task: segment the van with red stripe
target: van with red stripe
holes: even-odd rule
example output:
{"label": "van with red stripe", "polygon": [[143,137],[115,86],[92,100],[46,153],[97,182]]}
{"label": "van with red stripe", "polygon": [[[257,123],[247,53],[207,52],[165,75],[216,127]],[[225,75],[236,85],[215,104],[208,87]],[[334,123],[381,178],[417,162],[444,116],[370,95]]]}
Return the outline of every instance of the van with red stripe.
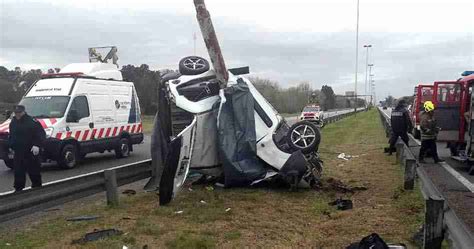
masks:
{"label": "van with red stripe", "polygon": [[[127,157],[133,149],[133,145],[142,143],[143,136],[139,102],[133,82],[123,81],[122,75],[115,65],[97,62],[98,63],[81,63],[71,64],[62,69],[61,73],[49,74],[44,74],[41,79],[33,84],[19,103],[25,106],[27,113],[41,123],[47,134],[47,140],[41,153],[42,159],[57,161],[62,168],[72,168],[89,153],[110,151],[114,150],[117,158]],[[13,164],[8,153],[8,147],[7,143],[10,120],[6,120],[0,127],[0,159],[4,160],[6,165],[11,168]]]}

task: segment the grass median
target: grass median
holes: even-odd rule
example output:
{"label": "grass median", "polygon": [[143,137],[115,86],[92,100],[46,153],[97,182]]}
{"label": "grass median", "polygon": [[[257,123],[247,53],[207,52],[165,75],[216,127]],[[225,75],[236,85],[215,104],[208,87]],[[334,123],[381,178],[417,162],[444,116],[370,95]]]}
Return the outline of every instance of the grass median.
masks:
{"label": "grass median", "polygon": [[[325,163],[325,172],[322,190],[300,190],[296,192],[290,192],[286,189],[264,188],[247,188],[221,189],[214,186],[197,185],[185,190],[167,207],[159,207],[157,194],[151,193],[140,193],[131,197],[121,196],[121,203],[119,207],[109,208],[101,201],[70,211],[66,217],[81,215],[98,215],[102,217],[94,221],[70,222],[65,221],[65,217],[45,218],[32,226],[27,230],[0,230],[0,247],[9,244],[8,248],[121,248],[124,244],[131,248],[143,248],[144,244],[151,248],[217,248],[264,247],[293,248],[297,247],[310,248],[342,248],[373,232],[379,233],[386,241],[411,244],[410,238],[422,222],[423,202],[419,191],[403,191],[401,170],[393,160],[382,153],[386,140],[377,112],[373,110],[350,117],[336,123],[327,125],[323,130],[323,139],[320,147],[321,155]],[[125,234],[81,245],[71,245],[71,241],[97,229],[117,228]],[[340,197],[352,199],[354,206],[352,210],[338,211],[327,203]],[[344,193],[337,186],[341,185],[359,188],[353,193]],[[341,152],[353,157],[347,160],[336,158]]]}

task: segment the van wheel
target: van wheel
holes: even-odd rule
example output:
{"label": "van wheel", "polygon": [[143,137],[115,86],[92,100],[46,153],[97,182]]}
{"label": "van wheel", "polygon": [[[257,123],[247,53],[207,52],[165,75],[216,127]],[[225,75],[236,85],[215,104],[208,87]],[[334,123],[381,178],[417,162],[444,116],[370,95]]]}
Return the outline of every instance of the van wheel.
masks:
{"label": "van wheel", "polygon": [[115,149],[115,154],[117,158],[125,158],[129,156],[130,154],[131,148],[129,140],[126,138],[122,138],[120,141],[118,148]]}
{"label": "van wheel", "polygon": [[78,154],[76,146],[73,144],[66,144],[63,148],[61,152],[60,159],[58,162],[59,166],[66,169],[70,169],[74,168],[77,164]]}
{"label": "van wheel", "polygon": [[14,165],[14,161],[11,159],[8,159],[4,160],[5,165],[10,169],[13,169]]}

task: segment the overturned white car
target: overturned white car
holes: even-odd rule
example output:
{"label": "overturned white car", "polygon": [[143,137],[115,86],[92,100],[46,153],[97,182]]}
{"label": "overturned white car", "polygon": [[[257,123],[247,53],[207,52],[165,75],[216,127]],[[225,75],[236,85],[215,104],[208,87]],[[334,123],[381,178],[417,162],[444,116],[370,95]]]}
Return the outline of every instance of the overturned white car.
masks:
{"label": "overturned white car", "polygon": [[[322,163],[317,152],[321,137],[318,127],[307,121],[298,122],[290,127],[285,120],[257,90],[249,80],[241,76],[249,68],[230,69],[226,88],[220,89],[219,83],[213,70],[209,70],[209,63],[203,58],[194,56],[184,58],[180,63],[180,73],[164,75],[166,90],[165,97],[171,113],[167,119],[159,115],[155,123],[155,132],[152,145],[165,141],[170,143],[165,149],[162,174],[159,188],[161,204],[169,203],[183,185],[190,170],[194,170],[206,175],[221,177],[225,187],[250,185],[265,179],[277,176],[282,177],[294,186],[301,185],[312,186],[318,183],[322,170]],[[171,139],[167,140],[168,135],[164,135],[162,141],[156,138],[157,131],[163,134],[171,134]]]}

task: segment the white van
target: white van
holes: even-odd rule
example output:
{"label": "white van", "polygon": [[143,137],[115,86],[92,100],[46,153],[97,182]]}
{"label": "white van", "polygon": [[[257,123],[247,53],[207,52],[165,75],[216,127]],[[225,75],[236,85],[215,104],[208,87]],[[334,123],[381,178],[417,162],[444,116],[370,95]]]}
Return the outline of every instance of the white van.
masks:
{"label": "white van", "polygon": [[[143,139],[142,122],[141,122],[139,102],[135,88],[132,82],[123,81],[121,72],[117,69],[115,65],[103,63],[78,63],[69,65],[62,69],[61,73],[51,74],[44,74],[41,79],[32,85],[20,102],[20,104],[25,106],[28,114],[38,120],[46,131],[47,139],[41,154],[43,160],[56,160],[60,166],[66,168],[72,168],[88,153],[109,151],[114,150],[118,158],[127,157],[133,149],[131,145],[141,143]],[[13,168],[13,162],[8,154],[8,148],[7,143],[10,120],[6,120],[0,127],[0,159],[3,159],[8,167]]]}

